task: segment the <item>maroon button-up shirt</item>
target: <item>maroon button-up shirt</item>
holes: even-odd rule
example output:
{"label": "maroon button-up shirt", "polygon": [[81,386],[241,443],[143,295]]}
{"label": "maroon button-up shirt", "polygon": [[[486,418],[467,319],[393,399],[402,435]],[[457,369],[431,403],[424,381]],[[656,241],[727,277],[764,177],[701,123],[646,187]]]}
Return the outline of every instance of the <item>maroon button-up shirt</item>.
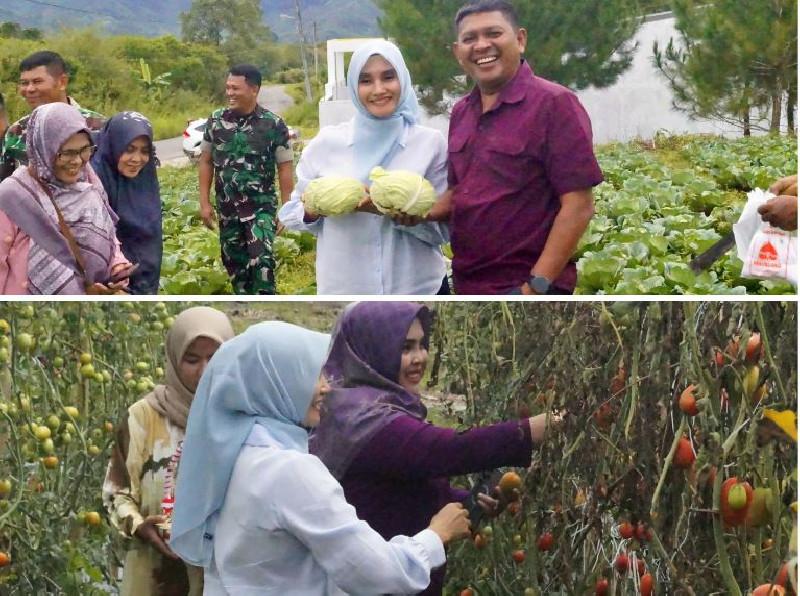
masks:
{"label": "maroon button-up shirt", "polygon": [[[484,114],[478,88],[457,102],[452,112],[449,131],[449,185],[454,191],[450,223],[454,286],[457,294],[504,294],[523,284],[543,250],[560,206],[560,196],[569,192],[590,188],[602,182],[603,175],[594,155],[590,119],[574,93],[562,86],[535,76],[527,63],[523,60],[515,77],[501,92],[494,106]],[[571,260],[553,283],[555,288],[572,293],[576,282],[576,264]]]}

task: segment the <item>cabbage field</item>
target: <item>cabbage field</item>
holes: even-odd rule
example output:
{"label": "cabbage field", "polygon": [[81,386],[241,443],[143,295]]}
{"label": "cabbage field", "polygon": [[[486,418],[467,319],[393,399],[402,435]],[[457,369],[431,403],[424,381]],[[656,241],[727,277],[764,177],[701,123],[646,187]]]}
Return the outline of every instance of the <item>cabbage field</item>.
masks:
{"label": "cabbage field", "polygon": [[[607,180],[595,189],[596,215],[578,247],[578,294],[793,294],[789,284],[741,278],[741,262],[732,251],[700,275],[693,275],[686,264],[730,231],[741,211],[748,190],[768,187],[775,179],[797,171],[797,149],[795,136],[773,136],[731,139],[658,135],[654,141],[603,146],[596,151]],[[164,167],[160,171],[164,209],[164,256],[162,274],[162,292],[168,294],[223,294],[232,292],[220,260],[217,234],[203,227],[198,216],[197,169]],[[283,233],[276,242],[278,293],[283,294],[314,294],[314,238],[307,234]]]}

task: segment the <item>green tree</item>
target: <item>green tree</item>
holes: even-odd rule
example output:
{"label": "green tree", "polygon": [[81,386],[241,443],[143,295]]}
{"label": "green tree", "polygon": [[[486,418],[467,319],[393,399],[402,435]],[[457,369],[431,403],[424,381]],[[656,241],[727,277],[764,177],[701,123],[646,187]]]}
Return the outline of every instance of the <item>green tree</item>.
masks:
{"label": "green tree", "polygon": [[683,0],[675,0],[673,4],[679,38],[677,42],[673,39],[663,49],[654,43],[654,62],[669,81],[674,93],[674,106],[696,117],[719,119],[741,126],[746,136],[755,125],[751,121],[751,114],[755,109],[759,119],[768,119],[770,131],[778,132],[781,127],[784,102],[787,107],[787,125],[790,130],[794,130],[794,113],[797,99],[797,0],[760,0],[748,3],[746,9],[737,0],[721,0],[702,6]]}
{"label": "green tree", "polygon": [[23,29],[17,22],[7,21],[0,23],[0,37],[31,40],[39,40],[43,39],[43,33],[39,30],[35,28],[27,28]]}
{"label": "green tree", "polygon": [[242,62],[250,62],[262,68],[262,74],[269,75],[264,69],[270,65],[270,59],[273,55],[274,37],[269,28],[263,21],[263,14],[258,0],[194,0],[189,10],[181,14],[182,37],[184,41],[212,45],[228,58],[229,66]]}
{"label": "green tree", "polygon": [[[581,89],[589,86],[604,87],[612,84],[631,64],[635,45],[631,40],[641,22],[639,4],[634,0],[576,0],[569,2],[554,0],[542,0],[535,2],[516,2],[520,25],[528,30],[527,58],[538,75],[575,89]],[[443,98],[445,94],[463,94],[468,86],[450,50],[454,38],[453,19],[463,0],[376,0],[376,4],[385,11],[379,22],[384,33],[396,41],[401,48],[415,83],[419,88],[422,104],[432,112],[441,113],[447,109]]]}

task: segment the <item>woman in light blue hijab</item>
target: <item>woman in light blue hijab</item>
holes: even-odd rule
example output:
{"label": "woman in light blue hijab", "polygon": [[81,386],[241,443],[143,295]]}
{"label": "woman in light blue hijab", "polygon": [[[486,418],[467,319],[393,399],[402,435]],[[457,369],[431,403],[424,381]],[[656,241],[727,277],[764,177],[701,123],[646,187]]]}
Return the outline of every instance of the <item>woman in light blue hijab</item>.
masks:
{"label": "woman in light blue hijab", "polygon": [[431,569],[444,563],[443,542],[469,534],[466,513],[451,503],[431,521],[431,527],[411,538],[397,537],[388,543],[356,516],[354,509],[345,502],[341,487],[317,458],[308,454],[307,426],[315,425],[326,388],[319,375],[328,349],[329,336],[280,322],[267,322],[250,327],[247,331],[222,345],[206,368],[191,406],[178,476],[170,547],[187,562],[205,567],[205,594],[268,594],[415,593],[427,587]]}
{"label": "woman in light blue hijab", "polygon": [[447,189],[447,143],[441,131],[419,125],[420,110],[410,74],[399,49],[391,42],[377,39],[367,41],[353,53],[347,73],[348,92],[355,111],[353,118],[341,124],[324,127],[304,150],[297,168],[298,182],[290,200],[280,209],[279,218],[287,228],[297,231],[307,231],[317,235],[317,290],[319,294],[341,294],[432,295],[443,291],[446,268],[440,246],[450,240],[446,225],[427,222],[407,227],[380,213],[367,200],[355,212],[333,217],[323,217],[305,210],[302,196],[310,181],[324,176],[344,176],[356,179],[369,186],[369,173],[376,165],[388,170],[403,170],[415,172],[428,179],[440,197]]}

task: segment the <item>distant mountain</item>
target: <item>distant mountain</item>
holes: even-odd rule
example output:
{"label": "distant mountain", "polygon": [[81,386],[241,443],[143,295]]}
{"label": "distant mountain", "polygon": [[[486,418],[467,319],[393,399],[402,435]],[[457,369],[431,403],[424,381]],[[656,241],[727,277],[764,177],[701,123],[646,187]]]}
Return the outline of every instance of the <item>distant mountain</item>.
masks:
{"label": "distant mountain", "polygon": [[[62,26],[73,27],[99,26],[101,30],[109,34],[131,34],[152,37],[168,34],[180,37],[180,25],[179,14],[191,7],[191,0],[108,0],[90,3],[83,0],[1,0],[0,5],[0,21],[14,21],[24,28],[35,28],[48,32],[55,30]],[[316,20],[318,40],[345,37],[363,37],[380,35],[377,19],[380,12],[371,0],[300,0],[307,40],[311,41],[313,24]],[[269,26],[281,41],[297,42],[297,22],[292,18],[280,17],[281,13],[293,18],[296,14],[295,0],[261,0],[261,6]]]}

